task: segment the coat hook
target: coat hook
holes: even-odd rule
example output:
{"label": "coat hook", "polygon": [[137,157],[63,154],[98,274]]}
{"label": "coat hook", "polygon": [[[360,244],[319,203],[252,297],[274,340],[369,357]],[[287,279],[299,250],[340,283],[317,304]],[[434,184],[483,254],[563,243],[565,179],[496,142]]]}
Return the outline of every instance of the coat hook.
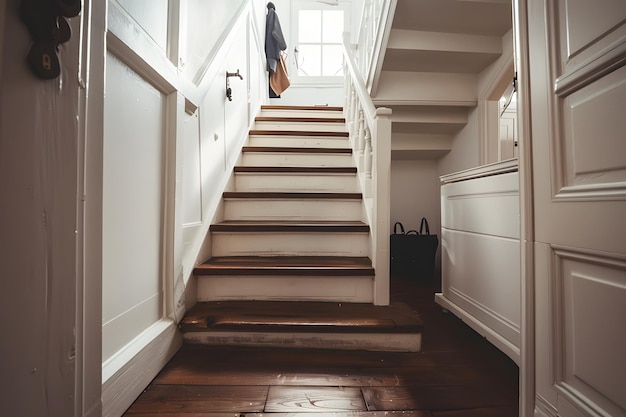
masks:
{"label": "coat hook", "polygon": [[71,30],[67,19],[78,15],[81,10],[81,0],[22,0],[20,4],[20,17],[29,30],[33,42],[27,56],[27,61],[34,74],[41,79],[52,79],[59,76],[61,69],[58,55],[59,45],[70,40],[71,36]]}
{"label": "coat hook", "polygon": [[242,81],[243,80],[243,76],[240,73],[238,68],[237,71],[233,73],[231,72],[226,71],[226,76],[227,78],[237,76],[235,77],[239,77]]}
{"label": "coat hook", "polygon": [[229,77],[238,77],[242,80],[243,80],[243,76],[239,73],[239,69],[237,69],[237,71],[233,73],[234,72],[230,72],[226,71],[226,96],[230,102],[231,100],[232,102],[232,90],[230,87]]}

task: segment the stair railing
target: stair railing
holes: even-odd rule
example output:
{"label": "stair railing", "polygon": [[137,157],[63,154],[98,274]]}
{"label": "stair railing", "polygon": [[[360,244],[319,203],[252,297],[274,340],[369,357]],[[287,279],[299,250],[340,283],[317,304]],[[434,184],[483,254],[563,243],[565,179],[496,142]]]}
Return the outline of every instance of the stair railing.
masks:
{"label": "stair railing", "polygon": [[360,72],[363,76],[368,91],[372,91],[375,82],[374,78],[379,74],[391,28],[391,24],[396,7],[397,0],[366,0],[364,1],[359,30],[357,37],[357,48],[354,55]]}
{"label": "stair railing", "polygon": [[344,92],[346,101],[344,111],[358,174],[360,184],[364,197],[367,219],[370,226],[370,257],[376,272],[374,284],[374,303],[378,305],[389,305],[389,244],[390,222],[390,177],[391,155],[391,108],[375,108],[353,56],[354,50],[344,40]]}

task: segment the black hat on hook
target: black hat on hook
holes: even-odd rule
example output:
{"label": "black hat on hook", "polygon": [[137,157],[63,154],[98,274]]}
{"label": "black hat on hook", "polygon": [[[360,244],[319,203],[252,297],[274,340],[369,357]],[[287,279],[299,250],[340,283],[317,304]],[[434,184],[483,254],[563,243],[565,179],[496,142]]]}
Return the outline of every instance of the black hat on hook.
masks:
{"label": "black hat on hook", "polygon": [[274,6],[273,2],[268,2],[267,7],[269,10],[270,8],[275,10],[275,4]]}

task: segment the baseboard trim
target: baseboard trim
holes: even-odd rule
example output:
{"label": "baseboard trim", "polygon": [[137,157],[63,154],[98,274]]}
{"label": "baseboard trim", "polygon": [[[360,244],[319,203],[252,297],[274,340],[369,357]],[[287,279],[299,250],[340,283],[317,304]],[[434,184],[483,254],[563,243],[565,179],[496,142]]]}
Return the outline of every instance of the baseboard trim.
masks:
{"label": "baseboard trim", "polygon": [[173,321],[166,319],[162,319],[146,330],[103,364],[102,373],[103,377],[102,390],[102,417],[120,417],[148,385],[182,345],[182,337]]}
{"label": "baseboard trim", "polygon": [[485,338],[496,347],[508,356],[519,366],[520,362],[520,352],[519,348],[507,340],[495,331],[477,319],[465,310],[445,297],[442,293],[437,293],[435,296],[435,302],[444,308],[450,311],[468,325],[474,330]]}

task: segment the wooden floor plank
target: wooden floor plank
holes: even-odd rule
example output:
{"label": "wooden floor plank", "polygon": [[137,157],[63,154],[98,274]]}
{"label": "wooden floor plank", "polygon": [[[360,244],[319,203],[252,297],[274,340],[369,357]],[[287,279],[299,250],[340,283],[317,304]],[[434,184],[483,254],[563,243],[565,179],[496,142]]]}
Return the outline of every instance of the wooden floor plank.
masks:
{"label": "wooden floor plank", "polygon": [[413,410],[417,409],[430,410],[460,410],[473,409],[487,406],[492,407],[509,405],[515,400],[499,386],[495,385],[462,384],[449,386],[408,386],[386,387],[362,387],[363,393],[369,410]]}
{"label": "wooden floor plank", "polygon": [[267,398],[268,387],[264,386],[208,386],[186,385],[151,385],[128,410],[126,414],[159,413],[167,412],[190,413],[215,412],[259,412],[263,411]]}
{"label": "wooden floor plank", "polygon": [[328,387],[292,386],[272,386],[269,390],[265,412],[308,412],[313,413],[328,412],[351,411],[366,411],[367,409],[360,389],[351,387]]}
{"label": "wooden floor plank", "polygon": [[481,408],[460,410],[442,411],[436,411],[432,413],[432,417],[519,417],[519,411],[517,406],[507,406],[505,407]]}
{"label": "wooden floor plank", "polygon": [[[202,412],[198,413],[176,412],[147,412],[149,413],[133,414],[124,414],[129,416],[146,417],[242,417],[242,413],[238,412]],[[245,413],[245,416],[260,415],[260,413]]]}
{"label": "wooden floor plank", "polygon": [[338,374],[332,371],[309,372],[287,371],[264,371],[256,372],[248,370],[206,370],[182,371],[176,369],[162,372],[155,384],[216,385],[239,385],[243,379],[251,385],[300,386],[339,386],[350,387],[373,386],[391,386],[397,383],[399,377],[392,373],[365,372],[359,373],[355,372],[345,375]]}
{"label": "wooden floor plank", "polygon": [[420,367],[355,369],[350,367],[309,370],[304,373],[301,369],[291,369],[280,364],[272,365],[266,362],[263,369],[250,370],[246,365],[238,369],[232,365],[225,369],[216,364],[198,363],[165,368],[154,382],[158,384],[213,385],[240,385],[242,380],[251,385],[269,385],[286,386],[290,385],[371,387],[375,386],[422,385],[427,386],[498,382],[505,384],[516,384],[515,376],[497,369],[486,370],[476,366],[452,366],[444,367],[426,366]]}
{"label": "wooden floor plank", "polygon": [[[410,411],[386,411],[382,412],[374,411],[348,411],[315,413],[305,412],[253,413],[225,412],[191,413],[177,412],[132,414],[132,416],[143,417],[314,417],[318,416],[329,417],[433,417],[430,412],[412,410]],[[508,415],[503,414],[501,417],[510,417]],[[499,415],[494,414],[493,417],[500,417]],[[468,417],[474,417],[473,414]],[[485,417],[491,417],[491,415]]]}

